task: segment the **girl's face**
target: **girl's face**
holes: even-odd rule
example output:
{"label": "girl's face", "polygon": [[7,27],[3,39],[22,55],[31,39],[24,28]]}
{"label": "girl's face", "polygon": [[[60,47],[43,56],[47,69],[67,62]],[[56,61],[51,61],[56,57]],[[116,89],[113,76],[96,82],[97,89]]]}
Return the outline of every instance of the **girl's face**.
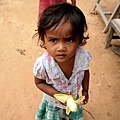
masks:
{"label": "girl's face", "polygon": [[62,21],[54,30],[54,27],[50,28],[52,29],[47,30],[45,36],[44,34],[44,38],[45,46],[49,54],[59,63],[64,63],[72,61],[74,61],[75,57],[75,55],[77,48],[79,44],[79,39],[78,37],[74,38],[73,37],[72,26],[70,22],[68,21],[64,23]]}

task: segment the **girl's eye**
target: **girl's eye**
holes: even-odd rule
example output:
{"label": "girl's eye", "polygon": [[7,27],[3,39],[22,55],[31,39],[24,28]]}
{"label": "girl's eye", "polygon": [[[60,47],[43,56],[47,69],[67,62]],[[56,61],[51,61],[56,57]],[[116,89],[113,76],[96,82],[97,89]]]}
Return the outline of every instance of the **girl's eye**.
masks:
{"label": "girl's eye", "polygon": [[54,39],[50,39],[49,41],[54,43],[57,42],[57,39],[53,38]]}
{"label": "girl's eye", "polygon": [[66,42],[72,42],[75,41],[71,38],[68,38],[67,37]]}

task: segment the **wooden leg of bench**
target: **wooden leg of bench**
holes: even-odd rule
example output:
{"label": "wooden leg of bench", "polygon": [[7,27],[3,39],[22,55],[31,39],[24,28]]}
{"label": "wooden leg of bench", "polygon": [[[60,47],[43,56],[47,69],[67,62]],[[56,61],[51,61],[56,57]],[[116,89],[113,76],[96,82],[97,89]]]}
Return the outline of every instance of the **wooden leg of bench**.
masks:
{"label": "wooden leg of bench", "polygon": [[109,48],[112,38],[114,31],[110,25],[109,30],[107,34],[106,39],[105,48]]}
{"label": "wooden leg of bench", "polygon": [[96,7],[96,4],[100,2],[100,0],[97,0],[92,10],[93,11],[95,11]]}

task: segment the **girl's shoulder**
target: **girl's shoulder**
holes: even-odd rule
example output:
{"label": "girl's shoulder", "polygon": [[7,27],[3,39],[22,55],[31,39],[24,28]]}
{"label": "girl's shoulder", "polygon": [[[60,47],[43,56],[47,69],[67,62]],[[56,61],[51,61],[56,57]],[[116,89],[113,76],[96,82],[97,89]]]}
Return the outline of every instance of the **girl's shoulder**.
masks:
{"label": "girl's shoulder", "polygon": [[78,47],[77,51],[77,55],[81,57],[92,57],[92,54],[87,50],[81,47]]}
{"label": "girl's shoulder", "polygon": [[55,66],[56,63],[52,56],[50,56],[48,52],[43,53],[40,57],[39,57],[36,59],[35,64],[39,65],[38,64],[40,65],[38,66],[50,67]]}
{"label": "girl's shoulder", "polygon": [[83,70],[87,70],[89,67],[90,62],[92,58],[92,57],[91,53],[87,50],[82,48],[83,47],[80,47],[77,49],[75,61],[75,66]]}
{"label": "girl's shoulder", "polygon": [[51,68],[55,67],[53,68],[57,67],[55,66],[55,62],[53,58],[46,52],[45,53],[41,55],[41,56],[37,58],[34,64],[33,71],[34,74],[37,78],[42,79],[46,79],[46,72],[50,73],[51,71],[51,73],[55,71],[56,70]]}
{"label": "girl's shoulder", "polygon": [[44,62],[54,59],[47,53],[49,52],[45,52],[35,60],[38,62],[44,61]]}

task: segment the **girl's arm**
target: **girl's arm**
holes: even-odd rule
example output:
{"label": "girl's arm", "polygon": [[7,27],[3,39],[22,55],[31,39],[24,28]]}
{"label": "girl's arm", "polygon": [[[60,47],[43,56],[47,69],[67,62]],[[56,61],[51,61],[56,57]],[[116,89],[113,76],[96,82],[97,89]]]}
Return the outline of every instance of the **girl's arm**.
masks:
{"label": "girl's arm", "polygon": [[72,4],[76,6],[76,0],[71,0]]}
{"label": "girl's arm", "polygon": [[42,91],[47,94],[53,97],[53,95],[57,93],[57,94],[61,93],[59,92],[51,86],[47,84],[45,80],[39,79],[35,77],[34,79],[35,81],[36,86]]}
{"label": "girl's arm", "polygon": [[89,79],[90,73],[89,75],[89,70],[85,70],[83,82],[82,80],[82,95],[85,96],[85,100],[83,101],[85,105],[88,101],[89,97],[88,91],[89,87]]}

